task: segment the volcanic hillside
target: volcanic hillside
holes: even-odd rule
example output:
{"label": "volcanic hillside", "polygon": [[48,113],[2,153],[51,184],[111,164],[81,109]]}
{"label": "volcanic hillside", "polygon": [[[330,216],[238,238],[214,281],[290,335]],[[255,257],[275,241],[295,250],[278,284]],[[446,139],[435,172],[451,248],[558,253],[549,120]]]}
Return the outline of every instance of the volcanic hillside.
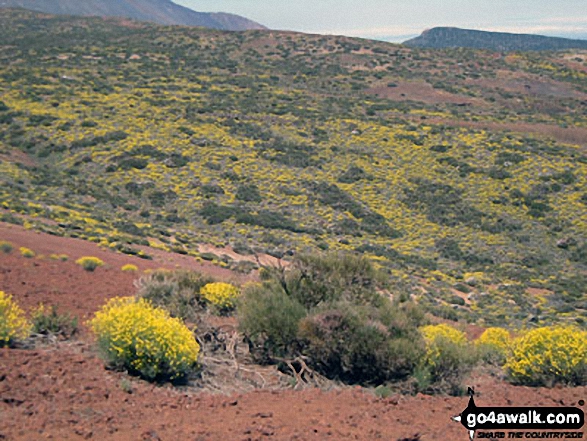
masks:
{"label": "volcanic hillside", "polygon": [[[133,255],[146,245],[206,259],[245,272],[255,268],[255,252],[286,258],[299,251],[342,250],[364,253],[387,271],[398,293],[414,296],[435,315],[490,324],[520,325],[558,321],[583,322],[587,316],[587,51],[503,53],[462,49],[437,51],[351,38],[267,31],[228,32],[182,27],[166,27],[117,19],[54,17],[26,11],[0,10],[0,189],[1,219],[57,235],[81,238]],[[227,250],[222,253],[208,253],[205,247]],[[249,256],[246,264],[233,256]]]}

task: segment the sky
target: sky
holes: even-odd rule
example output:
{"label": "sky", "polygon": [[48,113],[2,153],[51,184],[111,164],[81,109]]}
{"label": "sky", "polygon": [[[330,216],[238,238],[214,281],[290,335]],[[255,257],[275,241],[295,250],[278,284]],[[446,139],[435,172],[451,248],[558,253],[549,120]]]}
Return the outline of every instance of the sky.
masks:
{"label": "sky", "polygon": [[425,29],[440,26],[451,26],[471,29],[518,33],[529,33],[545,35],[587,39],[587,0],[285,0],[173,0],[177,3],[200,12],[229,12],[247,17],[272,29],[289,30],[311,33],[344,35],[399,42],[420,34]]}

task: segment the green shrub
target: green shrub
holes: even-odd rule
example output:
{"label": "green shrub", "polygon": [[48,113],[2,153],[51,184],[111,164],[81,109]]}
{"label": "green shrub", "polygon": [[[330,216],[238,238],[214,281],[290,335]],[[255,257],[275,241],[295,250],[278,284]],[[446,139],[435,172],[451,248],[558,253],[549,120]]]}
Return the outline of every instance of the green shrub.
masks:
{"label": "green shrub", "polygon": [[97,268],[104,265],[104,262],[100,259],[96,257],[89,256],[85,256],[76,260],[76,264],[80,265],[83,269],[87,271],[92,272]]}
{"label": "green shrub", "polygon": [[258,226],[269,229],[286,230],[294,232],[304,232],[305,230],[300,228],[296,223],[282,214],[283,213],[267,210],[260,210],[258,214],[243,212],[236,216],[235,221],[238,223],[247,225]]}
{"label": "green shrub", "polygon": [[384,285],[385,276],[377,271],[369,260],[363,257],[347,254],[332,253],[324,255],[298,255],[286,273],[279,274],[273,270],[273,277],[280,279],[280,283],[285,287],[287,292],[308,310],[322,303],[345,301],[358,304],[376,304],[382,302],[382,297],[375,291]]}
{"label": "green shrub", "polygon": [[463,306],[466,304],[465,300],[461,297],[457,295],[450,295],[447,301],[449,302],[447,303],[454,305]]}
{"label": "green shrub", "polygon": [[89,324],[98,341],[98,345],[108,364],[116,369],[127,369],[130,373],[139,375],[148,380],[177,380],[185,378],[195,367],[200,349],[193,334],[180,319],[170,317],[166,310],[154,307],[145,299],[123,298],[113,298],[95,316]]}
{"label": "green shrub", "polygon": [[236,199],[246,202],[261,202],[262,198],[259,192],[258,187],[254,184],[243,184],[238,186],[236,193]]}
{"label": "green shrub", "polygon": [[385,289],[384,279],[367,260],[353,255],[332,254],[313,256],[297,255],[288,268],[263,268],[263,283],[250,286],[245,289],[237,308],[240,327],[250,341],[251,351],[257,359],[266,362],[279,361],[283,358],[303,356],[310,367],[330,378],[348,382],[374,385],[384,382],[404,379],[411,374],[424,350],[423,341],[418,329],[424,318],[420,309],[411,303],[394,304],[376,291]]}
{"label": "green shrub", "polygon": [[196,321],[198,315],[204,308],[204,302],[200,294],[201,289],[207,284],[213,282],[211,278],[194,271],[180,270],[176,271],[158,270],[142,277],[138,280],[137,285],[138,289],[137,296],[145,299],[149,301],[155,306],[164,308],[174,317],[180,318],[184,320]]}
{"label": "green shrub", "polygon": [[306,314],[304,307],[295,299],[289,296],[277,282],[267,282],[263,284],[255,284],[247,286],[239,300],[237,310],[238,314],[239,326],[248,340],[252,355],[259,362],[270,362],[274,356],[281,357],[291,355],[295,353],[297,346],[297,337],[299,322]]}
{"label": "green shrub", "polygon": [[371,177],[361,168],[357,166],[352,166],[340,176],[339,175],[338,182],[347,184],[351,184],[359,181],[363,179],[370,179]]}
{"label": "green shrub", "polygon": [[374,393],[378,399],[379,398],[384,399],[390,397],[392,394],[393,390],[388,386],[383,385],[379,385],[374,389]]}
{"label": "green shrub", "polygon": [[27,338],[30,334],[31,330],[31,326],[20,307],[12,300],[12,296],[6,294],[2,291],[0,291],[0,347],[5,346],[10,346],[19,340]]}
{"label": "green shrub", "polygon": [[572,385],[587,385],[587,331],[569,326],[535,328],[514,341],[513,349],[506,362],[505,367],[511,381],[515,383],[533,386],[551,386],[557,383]]}
{"label": "green shrub", "polygon": [[48,335],[54,335],[64,339],[69,339],[77,333],[78,329],[78,321],[76,317],[72,317],[68,314],[59,314],[56,307],[53,306],[49,309],[42,304],[32,313],[32,320],[33,332],[37,334]]}
{"label": "green shrub", "polygon": [[4,241],[0,241],[0,251],[7,254],[11,252],[13,250],[13,246],[10,242]]}
{"label": "green shrub", "polygon": [[204,253],[201,253],[200,256],[203,260],[208,261],[212,261],[217,260],[220,258],[216,254],[208,252]]}
{"label": "green shrub", "polygon": [[306,317],[300,324],[299,336],[303,344],[302,353],[309,357],[312,366],[327,377],[340,380],[346,383],[379,384],[387,381],[402,380],[411,374],[423,352],[422,339],[416,335],[397,337],[392,337],[390,330],[377,316],[379,311],[365,307],[353,306],[346,304]]}

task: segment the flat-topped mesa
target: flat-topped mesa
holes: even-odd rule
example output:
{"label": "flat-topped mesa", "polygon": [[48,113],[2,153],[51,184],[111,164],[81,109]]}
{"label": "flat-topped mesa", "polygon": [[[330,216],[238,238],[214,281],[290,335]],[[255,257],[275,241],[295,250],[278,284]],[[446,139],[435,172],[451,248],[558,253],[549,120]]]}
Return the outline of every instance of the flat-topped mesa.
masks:
{"label": "flat-topped mesa", "polygon": [[587,49],[587,40],[577,40],[555,37],[550,37],[538,35],[505,33],[501,32],[491,32],[462,29],[451,27],[437,27],[424,31],[420,36],[403,42],[407,46],[431,48],[456,48],[460,47],[501,51],[527,51],[550,50],[583,49]]}

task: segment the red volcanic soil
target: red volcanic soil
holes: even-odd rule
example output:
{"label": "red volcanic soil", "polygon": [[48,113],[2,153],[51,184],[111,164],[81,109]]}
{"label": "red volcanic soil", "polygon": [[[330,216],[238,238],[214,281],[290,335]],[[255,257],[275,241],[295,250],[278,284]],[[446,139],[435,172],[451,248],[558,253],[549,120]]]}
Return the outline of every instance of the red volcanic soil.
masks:
{"label": "red volcanic soil", "polygon": [[389,87],[385,85],[374,86],[365,92],[369,94],[374,94],[381,98],[385,98],[397,101],[407,101],[405,100],[418,101],[434,104],[443,103],[463,104],[470,105],[474,103],[480,106],[481,102],[479,100],[475,100],[468,97],[464,97],[433,88],[433,86],[424,81],[411,81],[409,82],[399,82],[396,87]]}
{"label": "red volcanic soil", "polygon": [[[122,373],[106,370],[103,363],[97,356],[89,334],[84,332],[74,341],[41,346],[34,350],[0,349],[0,440],[174,440],[226,441],[265,440],[467,440],[465,428],[449,419],[466,408],[467,398],[419,395],[414,397],[396,395],[385,399],[378,399],[367,389],[332,386],[332,390],[307,389],[300,391],[278,388],[280,381],[271,381],[254,391],[228,394],[213,394],[201,383],[215,374],[206,374],[189,387],[156,386]],[[96,311],[108,297],[132,294],[135,274],[121,272],[120,265],[134,262],[142,269],[161,266],[157,260],[151,262],[103,250],[91,243],[30,232],[10,225],[0,224],[0,239],[12,242],[16,248],[9,254],[0,253],[0,289],[14,295],[15,300],[28,310],[41,301],[58,305],[61,312],[71,312],[84,319]],[[487,375],[477,375],[467,382],[478,392],[477,404],[485,406],[579,406],[579,401],[587,399],[587,388],[534,389],[509,385]],[[102,258],[108,264],[90,274],[72,262],[83,254]],[[17,246],[28,246],[39,254],[66,253],[71,257],[68,262],[54,261],[46,257],[29,259],[20,256]],[[231,365],[221,378],[215,378],[216,385],[231,384],[238,373]],[[194,269],[209,270],[219,277],[218,269],[194,262]],[[274,368],[258,368],[257,375],[268,378]],[[205,367],[213,359],[206,354],[202,361]],[[255,368],[248,364],[241,372]]]}
{"label": "red volcanic soil", "polygon": [[[165,252],[160,250],[148,249],[147,253],[153,256],[153,260],[147,260],[103,249],[96,244],[78,239],[66,238],[27,230],[22,227],[0,222],[0,239],[13,243],[14,249],[10,254],[0,253],[0,290],[12,294],[23,308],[29,309],[41,303],[52,305],[84,319],[95,312],[110,297],[134,295],[133,282],[141,272],[150,269],[165,268],[169,269],[182,268],[199,271],[223,280],[230,280],[238,283],[251,279],[206,262],[202,263],[188,256]],[[74,262],[82,256],[95,256],[104,261],[105,265],[92,272],[88,272]],[[19,247],[28,247],[36,253],[37,257],[30,259],[20,256]],[[139,269],[140,273],[124,272],[120,268],[126,264],[135,264]],[[66,262],[50,259],[50,254],[65,254],[69,257]]]}
{"label": "red volcanic soil", "polygon": [[[412,397],[396,396],[380,400],[364,389],[346,389],[327,392],[315,389],[301,391],[283,390],[259,390],[245,394],[217,395],[192,391],[186,388],[157,387],[136,379],[130,379],[130,386],[122,387],[126,375],[105,370],[101,361],[83,347],[64,346],[32,351],[8,349],[0,350],[0,439],[19,440],[53,439],[58,440],[94,439],[99,440],[416,440],[466,440],[465,428],[449,419],[466,408],[467,398],[418,396]],[[577,406],[579,401],[587,396],[587,388],[562,389],[534,389],[506,385],[488,377],[482,377],[471,383],[478,393],[477,406]]]}

